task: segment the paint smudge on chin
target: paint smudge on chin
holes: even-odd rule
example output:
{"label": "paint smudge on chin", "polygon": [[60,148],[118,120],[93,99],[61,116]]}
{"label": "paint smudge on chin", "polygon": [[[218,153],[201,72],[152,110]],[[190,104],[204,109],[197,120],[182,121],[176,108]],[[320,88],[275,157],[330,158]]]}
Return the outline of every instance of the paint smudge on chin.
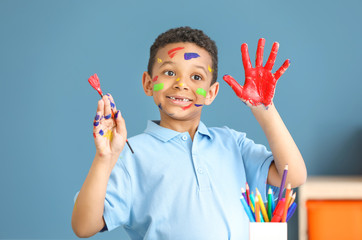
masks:
{"label": "paint smudge on chin", "polygon": [[159,76],[155,76],[152,80],[153,82],[157,81],[158,77]]}
{"label": "paint smudge on chin", "polygon": [[162,60],[159,58],[157,58],[158,63],[162,63]]}
{"label": "paint smudge on chin", "polygon": [[208,64],[208,71],[211,73],[214,71]]}
{"label": "paint smudge on chin", "polygon": [[191,107],[193,105],[191,104],[189,105],[184,107],[181,109],[185,110]]}
{"label": "paint smudge on chin", "polygon": [[196,91],[196,93],[205,97],[206,97],[206,91],[202,88],[198,88]]}
{"label": "paint smudge on chin", "polygon": [[193,104],[197,107],[200,107],[204,105],[202,104]]}
{"label": "paint smudge on chin", "polygon": [[184,47],[177,47],[175,48],[174,48],[168,51],[168,54],[170,58],[173,58],[178,51],[184,49]]}
{"label": "paint smudge on chin", "polygon": [[158,106],[161,111],[162,109],[161,102]]}
{"label": "paint smudge on chin", "polygon": [[164,85],[164,83],[158,83],[160,84],[155,84],[153,88],[154,91],[158,91],[163,89]]}
{"label": "paint smudge on chin", "polygon": [[185,53],[184,55],[184,59],[186,60],[189,60],[193,58],[197,58],[201,56],[200,55],[196,53],[191,53],[193,52],[189,53]]}

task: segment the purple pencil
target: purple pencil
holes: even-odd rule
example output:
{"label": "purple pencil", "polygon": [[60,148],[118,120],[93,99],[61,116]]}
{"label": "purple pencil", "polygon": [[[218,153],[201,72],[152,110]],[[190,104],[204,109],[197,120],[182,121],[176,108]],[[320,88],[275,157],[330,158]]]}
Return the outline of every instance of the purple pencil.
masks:
{"label": "purple pencil", "polygon": [[[241,192],[246,201],[247,201],[247,197],[244,189],[242,188],[241,187]],[[248,201],[247,204],[249,205]]]}
{"label": "purple pencil", "polygon": [[282,196],[284,189],[286,179],[288,170],[288,165],[286,165],[284,169],[284,170],[281,183],[279,190],[278,199],[278,203],[281,198],[282,200]]}

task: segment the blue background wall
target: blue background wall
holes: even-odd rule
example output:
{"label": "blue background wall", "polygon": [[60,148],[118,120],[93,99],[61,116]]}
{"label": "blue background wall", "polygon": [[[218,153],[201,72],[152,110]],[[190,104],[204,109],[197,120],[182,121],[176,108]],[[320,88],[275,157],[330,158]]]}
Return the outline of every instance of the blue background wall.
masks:
{"label": "blue background wall", "polygon": [[[42,1],[0,0],[0,82],[1,97],[0,191],[0,238],[29,239],[75,239],[70,225],[74,194],[80,189],[92,162],[95,152],[92,134],[92,123],[99,95],[86,82],[89,76],[97,72],[100,77],[103,91],[112,93],[126,120],[129,137],[144,130],[147,119],[158,119],[158,111],[151,98],[144,95],[141,85],[141,75],[146,69],[150,47],[157,35],[169,28],[186,25],[202,29],[215,40],[219,48],[219,70],[220,92],[215,102],[204,110],[202,120],[209,126],[228,126],[246,133],[258,143],[267,144],[264,134],[248,108],[242,104],[222,79],[223,74],[231,74],[242,83],[244,75],[240,53],[240,45],[244,42],[248,43],[253,63],[258,39],[262,37],[266,38],[265,58],[269,54],[272,43],[278,40],[280,47],[274,71],[289,57],[293,63],[278,83],[274,102],[301,151],[305,159],[309,175],[362,175],[362,169],[362,69],[361,65],[362,1],[310,1],[229,1],[136,1]],[[109,233],[98,234],[92,239],[126,239],[122,228]],[[289,239],[297,239],[297,215],[289,223]]]}

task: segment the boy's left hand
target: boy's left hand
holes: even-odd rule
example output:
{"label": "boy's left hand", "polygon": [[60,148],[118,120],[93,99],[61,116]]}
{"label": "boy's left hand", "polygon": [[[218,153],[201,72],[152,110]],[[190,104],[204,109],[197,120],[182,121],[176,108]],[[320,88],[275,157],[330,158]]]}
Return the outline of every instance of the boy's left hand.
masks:
{"label": "boy's left hand", "polygon": [[274,96],[276,83],[277,81],[290,65],[290,59],[286,60],[280,68],[273,74],[271,71],[275,62],[279,46],[280,43],[274,42],[270,55],[267,62],[264,67],[262,66],[263,62],[263,53],[264,51],[265,39],[261,38],[258,43],[258,47],[256,57],[256,65],[254,69],[252,67],[248,51],[248,47],[246,43],[243,43],[241,47],[242,58],[245,72],[245,81],[244,86],[239,85],[237,81],[233,77],[229,75],[225,75],[223,78],[232,88],[238,97],[245,103],[249,106],[256,106],[262,104],[267,107],[270,105]]}

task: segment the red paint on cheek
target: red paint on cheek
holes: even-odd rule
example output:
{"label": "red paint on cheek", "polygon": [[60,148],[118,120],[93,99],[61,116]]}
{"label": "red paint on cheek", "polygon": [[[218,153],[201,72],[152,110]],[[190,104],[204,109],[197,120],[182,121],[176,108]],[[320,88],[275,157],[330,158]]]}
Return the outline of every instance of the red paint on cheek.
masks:
{"label": "red paint on cheek", "polygon": [[153,82],[157,81],[158,77],[159,76],[155,76],[152,80]]}
{"label": "red paint on cheek", "polygon": [[178,51],[184,49],[184,47],[178,47],[174,48],[168,51],[168,54],[170,58],[173,58],[177,52]]}
{"label": "red paint on cheek", "polygon": [[181,109],[185,110],[191,107],[193,105],[191,104],[189,105],[184,107]]}

